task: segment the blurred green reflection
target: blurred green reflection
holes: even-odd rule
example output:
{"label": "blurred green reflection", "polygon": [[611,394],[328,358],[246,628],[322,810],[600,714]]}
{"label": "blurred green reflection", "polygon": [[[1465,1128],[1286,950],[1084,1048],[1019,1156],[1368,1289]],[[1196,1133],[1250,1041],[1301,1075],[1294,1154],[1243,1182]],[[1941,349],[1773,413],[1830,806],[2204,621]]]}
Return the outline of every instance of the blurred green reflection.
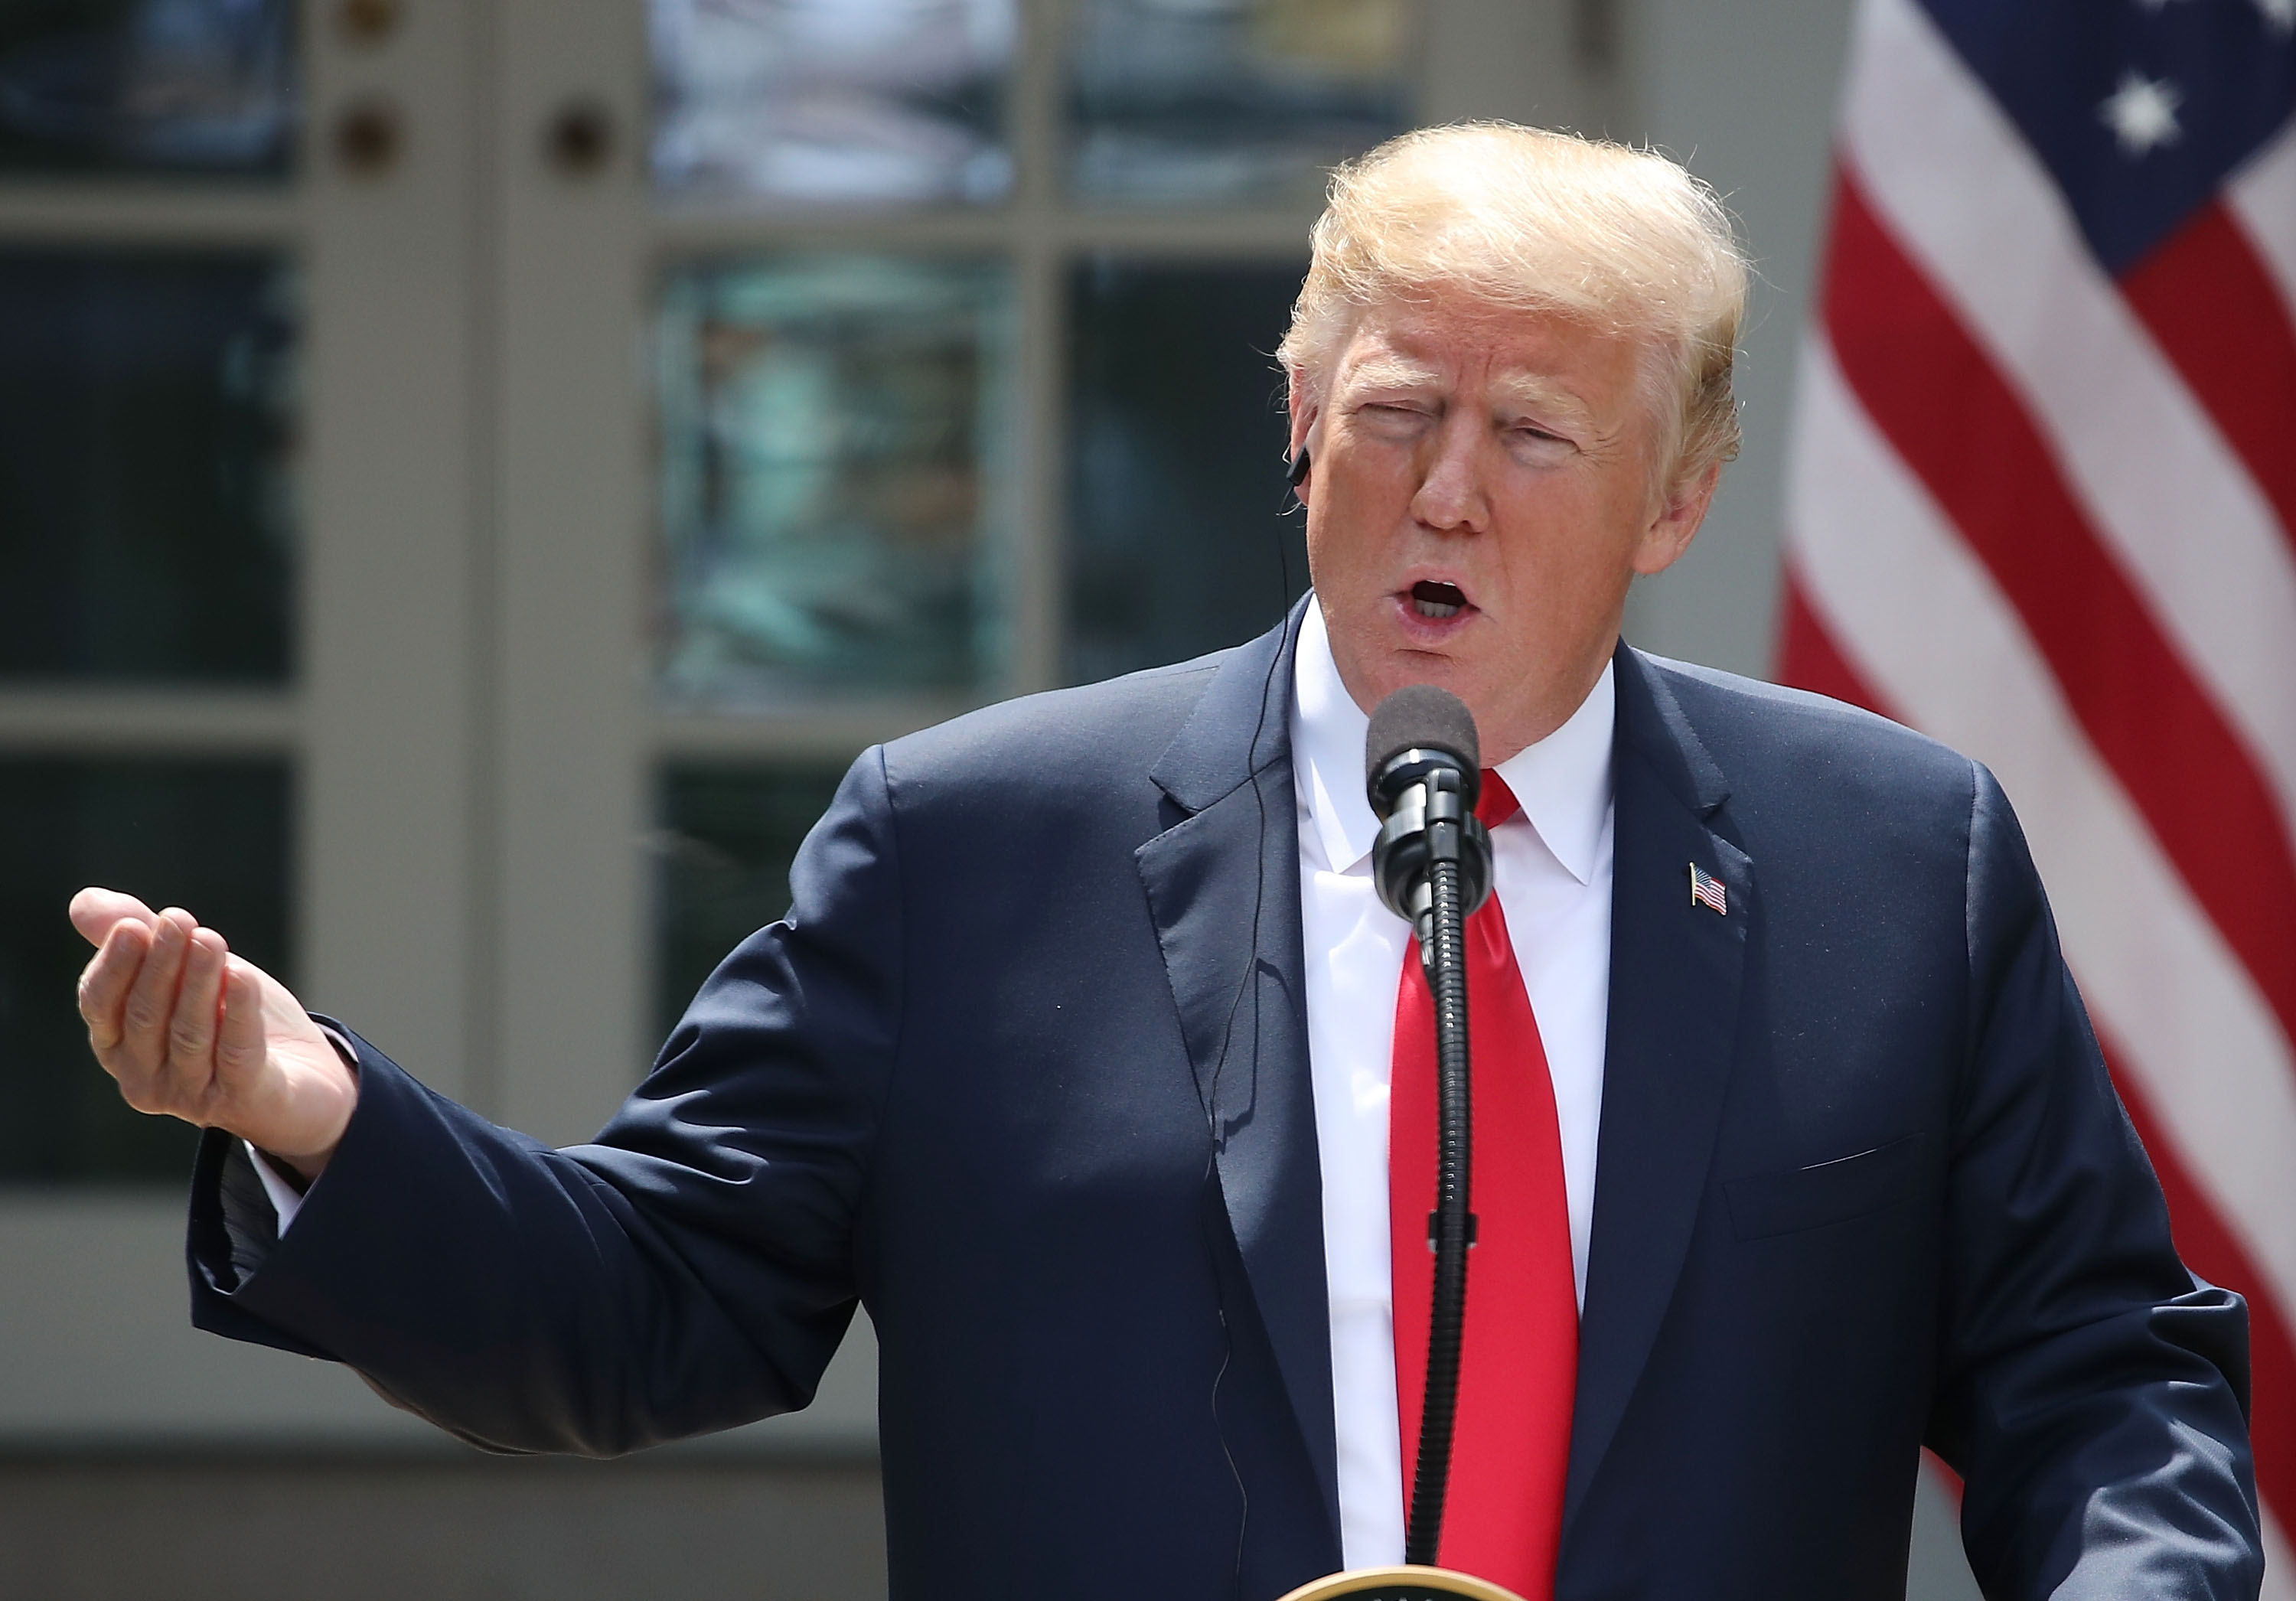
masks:
{"label": "blurred green reflection", "polygon": [[754,705],[828,691],[972,691],[995,684],[1006,656],[1006,612],[1000,577],[1011,514],[1012,303],[1008,272],[1001,264],[858,257],[701,261],[675,268],[663,284],[657,320],[662,551],[660,682],[669,701]]}

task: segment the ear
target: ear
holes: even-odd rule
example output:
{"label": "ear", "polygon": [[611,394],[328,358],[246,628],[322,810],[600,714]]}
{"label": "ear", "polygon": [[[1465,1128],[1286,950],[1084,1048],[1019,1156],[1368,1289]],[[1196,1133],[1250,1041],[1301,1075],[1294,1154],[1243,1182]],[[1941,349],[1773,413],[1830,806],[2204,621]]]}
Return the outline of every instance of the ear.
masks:
{"label": "ear", "polygon": [[1295,369],[1289,373],[1286,402],[1289,419],[1288,458],[1297,464],[1303,450],[1311,453],[1306,473],[1293,482],[1293,494],[1305,505],[1313,478],[1311,435],[1320,416],[1320,406],[1309,398],[1308,387],[1301,373]]}
{"label": "ear", "polygon": [[1304,375],[1299,369],[1292,369],[1288,374],[1286,403],[1289,423],[1288,453],[1295,454],[1307,444],[1307,436],[1316,419],[1317,407],[1310,398]]}
{"label": "ear", "polygon": [[1637,575],[1649,577],[1667,570],[1685,552],[1707,513],[1718,483],[1720,464],[1716,463],[1694,477],[1675,485],[1639,538],[1633,554],[1632,566]]}

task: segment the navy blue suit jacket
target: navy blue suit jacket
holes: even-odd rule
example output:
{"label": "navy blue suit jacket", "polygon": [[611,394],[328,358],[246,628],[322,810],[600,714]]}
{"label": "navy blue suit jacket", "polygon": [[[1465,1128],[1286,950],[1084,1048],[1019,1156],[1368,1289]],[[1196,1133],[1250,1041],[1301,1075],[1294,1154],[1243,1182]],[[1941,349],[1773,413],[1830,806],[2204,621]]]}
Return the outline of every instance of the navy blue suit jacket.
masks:
{"label": "navy blue suit jacket", "polygon": [[[893,1596],[1072,1601],[1271,1597],[1339,1565],[1332,1401],[1289,748],[1290,632],[1125,680],[1003,704],[864,754],[800,854],[789,917],[744,941],[702,989],[645,1082],[594,1145],[554,1153],[435,1096],[363,1043],[357,1113],[291,1231],[274,1244],[231,1216],[233,1142],[209,1137],[196,1183],[189,1250],[201,1326],[352,1365],[398,1401],[492,1449],[613,1453],[804,1405],[859,1301],[880,1337],[882,1457]],[[1917,1448],[1926,1441],[1966,1476],[1965,1539],[1993,1597],[2253,1596],[2259,1559],[2243,1412],[2245,1309],[2179,1265],[2152,1172],[2108,1082],[2012,810],[1986,770],[1898,727],[1836,704],[1621,649],[1617,655],[1615,909],[1605,1088],[1558,1597],[1902,1597]],[[1690,902],[1692,862],[1726,885],[1726,916]]]}

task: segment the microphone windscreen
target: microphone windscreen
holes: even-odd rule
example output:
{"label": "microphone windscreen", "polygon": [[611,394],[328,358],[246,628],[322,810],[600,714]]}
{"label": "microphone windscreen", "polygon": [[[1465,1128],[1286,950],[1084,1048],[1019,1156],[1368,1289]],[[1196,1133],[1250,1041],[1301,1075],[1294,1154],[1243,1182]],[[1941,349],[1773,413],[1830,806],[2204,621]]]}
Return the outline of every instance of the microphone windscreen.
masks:
{"label": "microphone windscreen", "polygon": [[1472,715],[1464,702],[1450,692],[1432,685],[1414,685],[1398,689],[1379,703],[1370,718],[1366,740],[1366,784],[1374,782],[1385,766],[1399,753],[1411,749],[1440,749],[1456,756],[1469,775],[1479,772],[1479,740]]}

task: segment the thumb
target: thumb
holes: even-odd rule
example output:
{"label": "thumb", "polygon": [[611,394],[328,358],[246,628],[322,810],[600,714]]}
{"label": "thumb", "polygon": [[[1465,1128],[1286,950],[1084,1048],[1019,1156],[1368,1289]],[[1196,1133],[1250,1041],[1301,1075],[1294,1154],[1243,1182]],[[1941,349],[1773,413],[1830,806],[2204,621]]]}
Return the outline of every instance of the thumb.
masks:
{"label": "thumb", "polygon": [[157,923],[157,914],[135,897],[93,885],[76,893],[70,904],[69,915],[73,926],[92,944],[100,948],[114,926],[125,920],[134,919],[148,925]]}
{"label": "thumb", "polygon": [[266,1040],[259,971],[235,955],[226,958],[220,1021],[215,1049],[217,1075],[227,1093],[244,1086],[264,1064]]}

